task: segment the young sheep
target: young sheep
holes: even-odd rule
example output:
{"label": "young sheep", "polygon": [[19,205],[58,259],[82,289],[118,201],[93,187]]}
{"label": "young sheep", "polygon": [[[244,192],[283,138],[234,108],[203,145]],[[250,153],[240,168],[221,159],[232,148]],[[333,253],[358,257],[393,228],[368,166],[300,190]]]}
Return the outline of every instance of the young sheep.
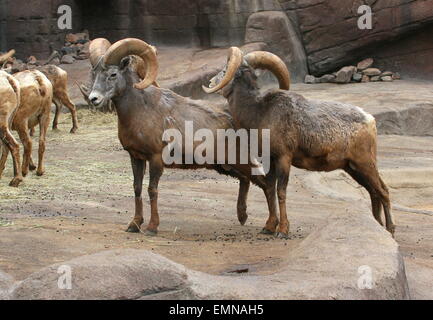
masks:
{"label": "young sheep", "polygon": [[[4,71],[0,71],[0,136],[3,146],[3,153],[6,154],[10,151],[13,159],[14,177],[9,185],[17,188],[23,179],[21,172],[21,164],[19,150],[19,145],[9,130],[12,121],[20,102],[20,90],[18,81]],[[2,162],[0,166],[0,179],[4,170],[4,163]]]}
{"label": "young sheep", "polygon": [[76,107],[69,97],[67,88],[68,78],[67,72],[60,68],[54,65],[48,65],[36,68],[43,73],[50,81],[53,87],[53,101],[56,107],[55,115],[52,126],[53,131],[57,129],[59,116],[61,110],[62,104],[66,106],[69,110],[71,114],[73,126],[69,133],[75,133],[78,129],[78,123],[76,111]]}
{"label": "young sheep", "polygon": [[[256,68],[269,70],[279,79],[280,89],[288,90],[290,86],[289,72],[283,61],[273,54],[266,52],[254,52],[244,56],[240,49],[235,47],[230,49],[228,64],[221,73],[211,80],[211,84],[220,83],[210,88],[203,87],[208,94],[221,90],[224,97],[228,100],[231,112],[237,124],[241,127],[249,129],[270,129],[271,133],[270,143],[271,155],[277,171],[277,192],[280,210],[280,222],[278,228],[278,235],[285,238],[290,230],[286,212],[286,191],[291,166],[312,171],[330,171],[343,169],[370,193],[373,215],[382,226],[381,210],[383,205],[386,221],[386,229],[393,235],[395,228],[392,218],[388,189],[378,173],[376,156],[377,150],[377,136],[375,119],[360,108],[342,103],[309,100],[296,93],[280,90],[271,91],[261,96],[254,72]],[[269,232],[274,232],[279,222],[275,215],[273,222],[273,227]]]}
{"label": "young sheep", "polygon": [[[24,148],[22,167],[22,175],[26,176],[29,170],[36,169],[32,159],[32,141],[29,135],[29,130],[39,124],[40,129],[38,157],[38,167],[36,173],[40,176],[44,174],[44,164],[45,142],[46,134],[50,119],[50,111],[53,94],[53,89],[51,83],[44,74],[36,70],[28,70],[12,75],[18,81],[21,93],[21,102],[12,121],[12,129],[17,131]],[[6,148],[3,148],[3,153],[0,162],[0,168],[4,168],[8,153]]]}

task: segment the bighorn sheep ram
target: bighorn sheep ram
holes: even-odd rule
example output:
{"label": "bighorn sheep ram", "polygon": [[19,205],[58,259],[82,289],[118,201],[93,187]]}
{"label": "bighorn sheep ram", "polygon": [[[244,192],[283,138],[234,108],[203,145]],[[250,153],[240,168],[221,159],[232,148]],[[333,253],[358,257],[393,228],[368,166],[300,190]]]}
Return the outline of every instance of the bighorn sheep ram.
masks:
{"label": "bighorn sheep ram", "polygon": [[[3,148],[11,152],[13,160],[14,173],[14,177],[9,185],[15,187],[19,185],[23,179],[21,172],[21,166],[19,150],[19,145],[12,135],[9,129],[14,116],[20,103],[20,90],[18,81],[6,72],[0,70],[0,138],[3,144]],[[2,161],[0,168],[0,179],[4,169],[4,164]]]}
{"label": "bighorn sheep ram", "polygon": [[[29,170],[36,169],[32,159],[32,141],[29,135],[29,130],[39,124],[40,130],[38,156],[38,165],[36,173],[40,176],[44,174],[44,164],[45,142],[46,134],[50,119],[50,111],[53,95],[53,89],[51,83],[44,74],[36,70],[28,70],[12,75],[18,81],[21,93],[21,102],[15,113],[12,123],[12,129],[17,131],[24,148],[22,167],[22,175],[26,176]],[[0,168],[4,168],[8,153],[8,149],[4,147],[0,163]]]}
{"label": "bighorn sheep ram", "polygon": [[[174,126],[185,136],[185,121],[193,121],[195,129],[206,128],[214,132],[218,129],[233,128],[232,120],[229,114],[204,102],[196,101],[180,96],[169,90],[154,86],[158,71],[158,63],[155,48],[138,39],[127,38],[112,45],[105,39],[95,39],[91,46],[92,77],[94,81],[89,97],[92,104],[98,106],[111,99],[114,103],[118,118],[118,136],[123,147],[130,155],[134,177],[135,205],[135,216],[127,228],[127,232],[139,232],[143,221],[142,184],[147,160],[149,164],[150,180],[148,190],[151,208],[151,216],[146,232],[149,236],[156,234],[159,223],[157,204],[159,180],[165,167],[188,169],[207,168],[236,177],[240,180],[240,186],[238,200],[238,219],[242,225],[247,220],[246,208],[246,200],[251,181],[263,189],[268,202],[270,216],[275,215],[276,205],[275,179],[272,175],[272,171],[267,177],[251,175],[253,165],[230,165],[230,171],[226,171],[223,165],[176,164],[168,165],[164,162],[162,154],[167,143],[162,140],[164,130]],[[145,68],[138,69],[131,65],[131,55],[135,55],[141,58],[145,64]]]}
{"label": "bighorn sheep ram", "polygon": [[[211,88],[203,87],[207,93],[213,93],[220,90],[229,103],[229,107],[236,124],[246,129],[270,129],[270,149],[277,176],[277,190],[280,212],[280,222],[278,228],[278,235],[287,236],[289,229],[289,223],[286,212],[286,191],[291,166],[312,171],[330,171],[342,169],[369,192],[371,199],[373,216],[382,225],[381,211],[383,205],[386,221],[386,229],[393,235],[395,227],[392,219],[388,189],[378,173],[376,156],[377,150],[377,131],[374,117],[355,106],[340,103],[309,100],[296,93],[288,92],[290,85],[290,77],[288,69],[282,60],[269,52],[257,51],[244,56],[240,48],[234,47],[230,49],[227,67],[211,80]],[[271,71],[279,80],[280,90],[271,91],[261,96],[256,80],[255,69],[263,69]],[[277,217],[274,217],[273,229],[277,227]]]}

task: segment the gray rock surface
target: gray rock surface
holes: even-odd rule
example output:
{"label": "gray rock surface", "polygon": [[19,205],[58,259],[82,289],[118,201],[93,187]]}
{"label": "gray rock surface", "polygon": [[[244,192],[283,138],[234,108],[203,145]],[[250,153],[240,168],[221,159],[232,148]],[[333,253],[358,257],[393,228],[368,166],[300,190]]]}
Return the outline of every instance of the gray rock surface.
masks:
{"label": "gray rock surface", "polygon": [[61,59],[61,64],[70,64],[74,63],[75,60],[73,56],[69,55],[64,55]]}
{"label": "gray rock surface", "polygon": [[396,110],[380,113],[375,116],[379,134],[391,134],[417,136],[433,136],[433,104],[429,103],[421,103],[419,104],[413,104],[402,110]]}
{"label": "gray rock surface", "polygon": [[310,75],[306,75],[305,78],[304,82],[307,84],[313,84],[317,82],[317,80],[314,76]]}
{"label": "gray rock surface", "polygon": [[393,80],[392,76],[381,76],[381,80],[385,82],[392,82]]}
{"label": "gray rock surface", "polygon": [[337,75],[331,74],[327,74],[323,75],[323,76],[319,78],[320,83],[331,83],[335,82],[336,76]]}
{"label": "gray rock surface", "polygon": [[304,79],[308,72],[307,64],[307,60],[301,40],[294,25],[284,12],[276,11],[265,11],[252,14],[249,18],[246,27],[245,44],[256,43],[267,43],[267,49],[280,57],[286,64],[290,71],[292,80],[296,82],[303,82]]}
{"label": "gray rock surface", "polygon": [[374,60],[372,58],[368,58],[363,60],[357,64],[357,69],[361,71],[362,71],[373,66]]}
{"label": "gray rock surface", "polygon": [[356,71],[356,67],[352,66],[347,66],[342,68],[337,72],[336,77],[336,82],[339,83],[349,83],[351,80],[353,76]]}
{"label": "gray rock surface", "polygon": [[363,74],[361,72],[358,72],[354,73],[354,74],[352,78],[353,81],[357,82],[361,82],[362,78],[363,78]]}
{"label": "gray rock surface", "polygon": [[[107,251],[81,257],[45,268],[33,274],[17,285],[11,296],[14,299],[408,299],[409,294],[403,261],[396,242],[390,236],[370,215],[371,214],[349,214],[342,216],[332,216],[326,226],[314,232],[284,258],[284,263],[280,272],[271,275],[231,276],[216,276],[190,270],[161,256],[147,251],[130,249]],[[72,271],[72,290],[58,289],[58,269],[59,265],[68,265]],[[361,276],[359,268],[371,270],[371,289],[360,288],[358,284]]]}
{"label": "gray rock surface", "polygon": [[381,71],[379,69],[375,68],[370,68],[363,70],[363,74],[365,75],[372,76],[376,76],[381,75]]}

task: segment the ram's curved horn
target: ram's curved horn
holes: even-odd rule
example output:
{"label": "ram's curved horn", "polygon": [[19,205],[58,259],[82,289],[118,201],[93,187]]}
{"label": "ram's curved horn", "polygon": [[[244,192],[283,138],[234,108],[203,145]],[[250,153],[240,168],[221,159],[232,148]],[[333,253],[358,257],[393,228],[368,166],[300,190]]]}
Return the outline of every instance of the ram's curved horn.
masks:
{"label": "ram's curved horn", "polygon": [[246,55],[244,58],[247,63],[252,67],[258,69],[263,69],[271,71],[277,78],[279,82],[280,89],[285,90],[289,90],[291,82],[290,79],[290,73],[285,63],[277,56],[269,52],[261,51],[256,51]]}
{"label": "ram's curved horn", "polygon": [[8,52],[2,55],[0,55],[0,63],[2,66],[4,62],[5,63],[9,58],[13,57],[16,52],[14,49],[13,49]]}
{"label": "ram's curved horn", "polygon": [[104,57],[104,65],[119,65],[123,58],[129,55],[135,55],[140,57],[144,62],[146,66],[145,74],[141,82],[134,84],[135,88],[143,90],[155,83],[158,73],[158,64],[156,52],[154,47],[139,39],[131,38],[126,38],[115,43],[109,48]]}
{"label": "ram's curved horn", "polygon": [[90,62],[93,68],[97,67],[96,66],[107,51],[110,48],[111,44],[107,39],[103,38],[98,38],[93,40],[92,40],[89,46],[89,50],[90,56],[89,55]]}
{"label": "ram's curved horn", "polygon": [[227,69],[224,78],[214,87],[210,88],[203,86],[203,90],[207,93],[213,93],[218,91],[225,87],[234,77],[238,69],[241,65],[242,64],[243,54],[241,50],[239,48],[235,47],[231,47],[229,50],[227,66]]}

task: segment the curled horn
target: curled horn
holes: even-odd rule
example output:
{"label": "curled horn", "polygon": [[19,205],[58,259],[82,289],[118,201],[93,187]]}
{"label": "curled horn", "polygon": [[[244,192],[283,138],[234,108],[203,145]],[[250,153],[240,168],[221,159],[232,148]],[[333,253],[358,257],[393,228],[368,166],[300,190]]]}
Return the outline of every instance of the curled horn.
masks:
{"label": "curled horn", "polygon": [[142,74],[142,81],[133,85],[134,87],[141,90],[145,89],[154,83],[157,77],[158,71],[158,64],[156,51],[154,47],[139,39],[131,38],[126,38],[115,43],[109,48],[104,57],[104,65],[119,65],[123,58],[129,55],[135,55],[141,58],[144,62],[146,67],[144,76]]}
{"label": "curled horn", "polygon": [[242,64],[243,54],[241,50],[239,48],[235,47],[231,47],[229,50],[227,66],[227,69],[224,77],[220,82],[219,84],[214,87],[210,88],[203,86],[203,90],[207,93],[210,94],[210,93],[214,93],[225,87],[234,77],[236,73],[236,72],[241,65]]}
{"label": "curled horn", "polygon": [[107,39],[103,38],[98,38],[91,41],[91,42],[89,46],[89,51],[90,55],[89,59],[91,64],[94,69],[96,66],[107,51],[110,48],[111,44]]}
{"label": "curled horn", "polygon": [[244,58],[247,63],[252,67],[256,69],[263,69],[271,71],[277,78],[279,82],[280,89],[285,90],[289,90],[291,82],[290,79],[290,74],[285,63],[277,56],[269,52],[261,51],[256,51],[246,55]]}

